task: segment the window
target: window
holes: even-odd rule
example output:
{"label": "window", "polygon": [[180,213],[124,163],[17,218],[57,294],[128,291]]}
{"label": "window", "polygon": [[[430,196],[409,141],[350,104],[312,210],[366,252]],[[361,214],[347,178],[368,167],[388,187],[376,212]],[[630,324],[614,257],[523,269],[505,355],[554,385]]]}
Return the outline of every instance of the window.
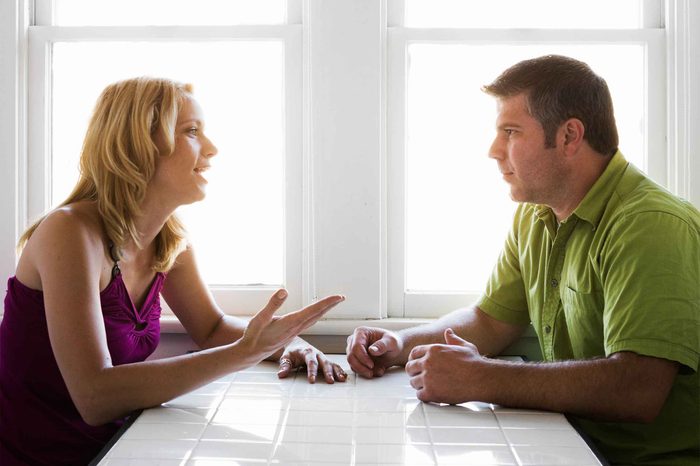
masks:
{"label": "window", "polygon": [[62,200],[75,181],[77,158],[89,115],[99,92],[107,83],[132,75],[155,74],[191,82],[206,114],[208,130],[220,153],[213,161],[207,200],[180,210],[196,245],[204,275],[225,312],[249,315],[260,309],[277,286],[284,285],[291,291],[287,311],[331,293],[345,293],[347,300],[327,316],[324,331],[343,333],[364,319],[396,318],[386,325],[404,325],[402,318],[430,318],[473,302],[482,290],[505,236],[514,206],[487,152],[494,131],[495,103],[478,89],[521,58],[554,52],[572,55],[590,63],[609,83],[615,101],[623,154],[664,186],[700,206],[700,156],[700,136],[694,134],[700,112],[698,45],[700,4],[679,0],[593,0],[586,2],[494,0],[486,2],[451,0],[201,0],[194,9],[180,0],[12,0],[0,2],[0,197],[0,272],[7,277],[14,273],[16,240],[29,221]]}
{"label": "window", "polygon": [[[580,14],[571,14],[571,10],[554,1],[517,2],[509,0],[478,2],[408,0],[392,4],[397,9],[389,14],[396,23],[389,28],[389,190],[390,236],[396,242],[390,250],[390,315],[412,317],[435,315],[478,299],[505,240],[515,206],[487,151],[494,136],[495,101],[479,90],[508,67],[521,60],[547,54],[562,54],[583,60],[608,81],[614,101],[622,151],[626,158],[663,183],[665,179],[665,128],[665,70],[657,65],[665,62],[663,25],[653,2],[589,2]],[[610,9],[620,8],[626,14],[615,14]]]}
{"label": "window", "polygon": [[[80,148],[92,109],[103,87],[118,80],[145,75],[166,77],[193,84],[195,95],[205,112],[208,134],[220,151],[209,174],[208,196],[204,201],[178,209],[195,247],[203,276],[223,308],[247,312],[263,307],[272,291],[284,284],[290,291],[289,307],[301,305],[300,217],[301,109],[301,27],[286,23],[285,4],[282,0],[261,2],[232,2],[210,1],[198,6],[194,15],[184,2],[133,2],[132,9],[124,2],[82,2],[56,0],[51,10],[51,2],[37,2],[38,18],[47,18],[48,24],[29,27],[29,66],[34,78],[29,82],[29,154],[31,179],[38,181],[28,191],[28,216],[33,219],[64,200],[77,180]],[[217,23],[268,21],[270,25],[221,26]],[[140,15],[126,14],[137,9]]]}

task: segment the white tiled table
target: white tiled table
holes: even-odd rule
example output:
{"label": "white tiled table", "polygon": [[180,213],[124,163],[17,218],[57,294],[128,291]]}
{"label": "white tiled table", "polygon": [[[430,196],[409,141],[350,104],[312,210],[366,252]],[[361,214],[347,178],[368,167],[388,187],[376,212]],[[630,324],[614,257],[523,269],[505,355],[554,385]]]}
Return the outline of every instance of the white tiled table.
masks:
{"label": "white tiled table", "polygon": [[349,374],[348,382],[329,385],[322,382],[309,385],[303,373],[281,381],[276,377],[277,366],[269,362],[223,378],[156,408],[145,410],[106,454],[100,466],[287,465],[317,464],[374,465],[568,465],[585,466],[602,464],[562,414],[508,409],[482,403],[468,403],[457,406],[425,404],[418,401],[402,369],[392,370],[380,379],[366,380],[352,374],[343,355],[332,355],[332,359],[342,364]]}

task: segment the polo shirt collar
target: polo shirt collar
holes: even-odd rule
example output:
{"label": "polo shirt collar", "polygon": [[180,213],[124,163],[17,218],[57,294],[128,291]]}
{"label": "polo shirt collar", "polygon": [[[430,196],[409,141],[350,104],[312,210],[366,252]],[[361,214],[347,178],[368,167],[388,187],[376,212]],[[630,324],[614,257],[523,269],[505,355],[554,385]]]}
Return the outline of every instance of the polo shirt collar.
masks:
{"label": "polo shirt collar", "polygon": [[[628,165],[628,163],[620,151],[618,150],[612,157],[602,174],[596,181],[572,214],[586,221],[596,228],[611,197]],[[549,229],[556,230],[555,226],[556,220],[550,207],[546,205],[536,205],[534,212],[538,219],[544,222]]]}
{"label": "polo shirt collar", "polygon": [[622,176],[627,168],[628,163],[620,151],[618,150],[613,156],[604,171],[590,189],[573,213],[573,214],[589,223],[594,227],[597,227],[600,220],[610,199],[615,191],[619,183]]}

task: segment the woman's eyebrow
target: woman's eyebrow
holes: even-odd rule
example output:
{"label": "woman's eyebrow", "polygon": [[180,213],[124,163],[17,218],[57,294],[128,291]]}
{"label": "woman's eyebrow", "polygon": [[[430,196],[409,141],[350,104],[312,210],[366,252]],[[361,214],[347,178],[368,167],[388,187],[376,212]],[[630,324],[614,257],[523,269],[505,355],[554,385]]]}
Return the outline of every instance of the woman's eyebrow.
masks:
{"label": "woman's eyebrow", "polygon": [[200,120],[196,118],[192,118],[180,122],[176,125],[179,126],[183,126],[185,125],[194,123],[198,125],[199,126],[204,126],[204,123]]}

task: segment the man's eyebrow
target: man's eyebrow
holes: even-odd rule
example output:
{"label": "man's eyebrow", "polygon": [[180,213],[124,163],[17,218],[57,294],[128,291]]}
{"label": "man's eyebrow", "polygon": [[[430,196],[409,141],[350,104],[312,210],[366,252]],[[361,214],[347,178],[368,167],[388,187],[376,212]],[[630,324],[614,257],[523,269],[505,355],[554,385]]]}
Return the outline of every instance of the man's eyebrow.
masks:
{"label": "man's eyebrow", "polygon": [[506,128],[520,128],[523,127],[519,124],[514,123],[507,121],[506,121],[496,125],[496,129],[500,130]]}

